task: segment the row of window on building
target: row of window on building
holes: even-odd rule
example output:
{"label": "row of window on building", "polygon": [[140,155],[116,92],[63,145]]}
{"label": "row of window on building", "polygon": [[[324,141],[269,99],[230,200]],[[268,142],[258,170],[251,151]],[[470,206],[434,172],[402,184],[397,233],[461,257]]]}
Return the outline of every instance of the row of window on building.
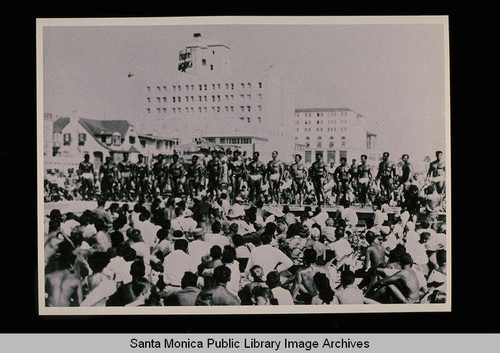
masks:
{"label": "row of window on building", "polygon": [[[175,114],[185,113],[196,113],[194,112],[203,113],[207,113],[211,110],[212,112],[216,112],[218,113],[223,111],[228,113],[231,112],[235,112],[234,106],[223,106],[225,107],[217,106],[213,106],[209,107],[203,106],[205,107],[199,107],[196,109],[193,107],[172,107],[171,112]],[[239,106],[239,112],[253,112],[252,106]],[[162,113],[166,114],[168,112],[168,108],[165,107],[161,108],[160,107],[156,108],[156,113]],[[149,115],[155,110],[148,107],[146,110]],[[262,111],[262,106],[257,106],[257,111]]]}
{"label": "row of window on building", "polygon": [[[186,91],[194,91],[197,86],[200,91],[204,90],[207,91],[210,84],[186,84],[184,86]],[[216,89],[221,90],[225,86],[226,89],[230,89],[235,90],[235,83],[227,83],[223,84],[219,83],[216,84],[214,83],[210,85],[214,91]],[[248,82],[249,83],[240,83],[240,89],[252,89],[252,83]],[[172,90],[175,92],[183,91],[182,90],[183,85],[172,85]],[[165,85],[163,86],[156,86],[156,92],[167,91],[167,86]],[[258,82],[257,87],[261,89],[263,88],[262,82]],[[152,87],[147,85],[147,91],[150,92],[152,91]]]}
{"label": "row of window on building", "polygon": [[[120,146],[124,141],[124,140],[119,133],[111,135],[102,135],[100,138],[101,142],[108,145]],[[87,138],[87,133],[78,133],[78,138],[77,142],[78,146],[85,146]],[[63,146],[70,146],[72,143],[72,137],[71,133],[63,133]],[[129,142],[131,145],[135,144],[136,140],[135,136],[129,136]],[[57,141],[57,134],[54,138],[55,141]]]}
{"label": "row of window on building", "polygon": [[[334,124],[336,125],[337,123],[342,124],[347,124],[347,119],[342,119],[338,120],[336,119],[334,120],[327,120],[327,124]],[[310,120],[306,121],[304,121],[304,125],[312,125],[312,121]],[[323,124],[323,120],[317,120],[316,123],[318,125]],[[298,125],[300,124],[300,121],[296,121],[295,124]]]}
{"label": "row of window on building", "polygon": [[[157,96],[155,100],[159,103],[164,102],[162,103],[167,103],[168,98],[165,96]],[[252,100],[252,94],[241,94],[239,96],[241,100]],[[221,95],[211,95],[212,102],[221,102]],[[171,98],[173,103],[182,103],[182,97],[180,96],[174,97]],[[185,96],[184,99],[185,102],[195,102],[195,96]],[[199,95],[198,98],[198,102],[207,102],[208,100],[207,96],[203,96]],[[234,101],[235,97],[234,95],[225,95],[225,101]],[[146,97],[147,102],[149,103],[153,102],[151,97]],[[257,94],[258,100],[262,100],[262,94]]]}
{"label": "row of window on building", "polygon": [[[306,113],[300,113],[297,112],[295,116],[298,117],[299,117],[303,114],[304,117],[312,117],[313,115],[314,114],[310,112]],[[337,117],[337,112],[327,112],[327,116],[330,117]],[[316,117],[323,117],[325,113],[321,112],[317,112],[316,115]],[[348,116],[348,113],[346,112],[339,112],[339,116]]]}
{"label": "row of window on building", "polygon": [[[337,131],[337,128],[327,128],[326,132],[327,131],[331,132],[342,131],[347,131],[347,128],[343,127],[339,127]],[[317,133],[318,132],[322,132],[324,131],[323,128],[316,128]],[[304,132],[311,132],[311,128],[304,128]],[[295,130],[298,132],[301,130],[298,128]]]}
{"label": "row of window on building", "polygon": [[[308,150],[304,152],[304,161],[307,165],[308,164],[312,162],[312,159],[313,151],[315,156],[319,154],[324,161],[325,154],[324,156],[324,151],[322,150],[318,151],[314,151]],[[328,163],[336,160],[336,155],[337,151],[333,150],[327,150],[326,153],[326,160]],[[341,150],[337,152],[340,154],[339,155],[339,159],[342,158],[347,158],[347,151],[345,150]]]}

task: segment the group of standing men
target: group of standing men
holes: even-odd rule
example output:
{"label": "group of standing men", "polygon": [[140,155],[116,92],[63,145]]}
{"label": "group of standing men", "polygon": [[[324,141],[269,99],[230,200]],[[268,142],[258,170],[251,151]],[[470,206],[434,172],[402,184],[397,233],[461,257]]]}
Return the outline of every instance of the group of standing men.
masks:
{"label": "group of standing men", "polygon": [[[366,155],[361,155],[361,161],[358,166],[354,159],[351,166],[347,165],[347,158],[341,157],[339,166],[335,167],[332,161],[328,167],[324,162],[321,155],[317,155],[310,167],[305,165],[300,154],[294,155],[294,162],[288,165],[279,160],[277,151],[272,151],[272,159],[266,164],[259,160],[260,152],[254,151],[251,159],[246,158],[238,149],[222,151],[212,150],[202,158],[197,155],[193,155],[190,163],[183,163],[177,153],[173,153],[170,164],[165,155],[159,155],[151,167],[146,163],[142,154],[138,154],[138,162],[130,162],[128,153],[124,153],[121,161],[115,164],[109,156],[96,173],[87,153],[84,157],[84,161],[80,163],[77,174],[80,178],[80,193],[83,200],[93,199],[97,180],[99,180],[101,195],[107,200],[120,200],[148,199],[165,195],[168,189],[173,197],[187,196],[192,198],[204,191],[210,199],[218,198],[223,190],[230,190],[229,195],[233,204],[240,195],[244,184],[248,185],[248,202],[263,200],[263,185],[268,184],[268,202],[281,204],[284,184],[289,186],[291,196],[288,201],[301,205],[308,194],[314,191],[315,200],[318,205],[325,204],[328,191],[337,204],[346,199],[352,198],[361,205],[366,205],[376,197],[384,197],[388,202],[404,195],[416,181],[408,153],[403,155],[398,166],[389,159],[389,152],[384,152],[375,175],[372,174],[372,167],[368,164]],[[433,184],[439,194],[443,194],[445,182],[445,164],[442,158],[443,152],[437,151],[435,160],[430,165],[425,179],[427,183]]]}
{"label": "group of standing men", "polygon": [[[361,155],[361,162],[358,166],[355,159],[351,166],[347,166],[347,158],[340,157],[340,165],[335,168],[332,161],[329,167],[324,163],[321,155],[317,155],[315,160],[309,168],[302,164],[300,155],[295,155],[295,163],[290,166],[290,174],[292,178],[295,194],[299,196],[299,204],[303,203],[301,198],[307,193],[306,180],[311,180],[317,205],[326,203],[326,193],[325,186],[330,183],[332,196],[336,196],[336,203],[340,203],[342,200],[349,199],[360,204],[365,205],[376,198],[381,197],[389,202],[393,200],[397,201],[406,198],[411,186],[416,183],[413,167],[409,161],[409,154],[402,154],[401,163],[398,167],[394,162],[390,161],[388,152],[384,152],[375,176],[372,173],[372,167],[367,163],[368,155]],[[443,194],[445,185],[445,164],[442,151],[437,151],[435,160],[430,163],[425,179],[425,183],[433,185],[438,194]]]}

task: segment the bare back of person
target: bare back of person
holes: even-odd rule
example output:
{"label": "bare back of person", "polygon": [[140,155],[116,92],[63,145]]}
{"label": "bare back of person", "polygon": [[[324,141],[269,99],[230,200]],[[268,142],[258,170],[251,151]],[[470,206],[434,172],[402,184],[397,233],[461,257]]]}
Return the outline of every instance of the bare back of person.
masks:
{"label": "bare back of person", "polygon": [[367,250],[367,256],[369,259],[371,267],[375,268],[382,264],[385,264],[385,250],[383,246],[379,244],[372,244]]}
{"label": "bare back of person", "polygon": [[308,267],[302,268],[297,271],[297,280],[304,288],[311,297],[315,297],[318,293],[315,286],[313,278],[315,274],[319,272],[323,273],[329,277],[329,274],[326,268],[313,264]]}
{"label": "bare back of person", "polygon": [[70,270],[66,269],[51,273],[46,276],[46,284],[48,295],[47,301],[49,306],[54,307],[66,307],[70,306],[72,298],[76,295],[76,299],[80,304],[82,297],[82,289],[81,282],[77,275],[73,273]]}
{"label": "bare back of person", "polygon": [[399,272],[399,280],[395,282],[397,287],[406,299],[407,302],[411,303],[415,303],[419,301],[419,291],[420,287],[419,283],[418,278],[413,269],[409,268],[405,268]]}

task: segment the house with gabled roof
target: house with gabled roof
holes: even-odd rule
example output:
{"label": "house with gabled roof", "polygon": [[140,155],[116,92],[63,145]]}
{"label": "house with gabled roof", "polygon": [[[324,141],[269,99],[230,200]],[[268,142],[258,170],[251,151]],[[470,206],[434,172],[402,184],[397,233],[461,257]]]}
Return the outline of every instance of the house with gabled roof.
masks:
{"label": "house with gabled roof", "polygon": [[65,171],[69,168],[76,168],[86,154],[90,154],[90,159],[97,169],[107,156],[111,156],[116,163],[122,159],[124,153],[128,153],[130,161],[135,162],[139,154],[143,154],[147,162],[160,153],[168,153],[172,150],[173,140],[138,132],[133,124],[126,120],[100,120],[80,118],[61,117],[53,122],[53,139],[52,156],[45,156],[45,169],[59,169]]}

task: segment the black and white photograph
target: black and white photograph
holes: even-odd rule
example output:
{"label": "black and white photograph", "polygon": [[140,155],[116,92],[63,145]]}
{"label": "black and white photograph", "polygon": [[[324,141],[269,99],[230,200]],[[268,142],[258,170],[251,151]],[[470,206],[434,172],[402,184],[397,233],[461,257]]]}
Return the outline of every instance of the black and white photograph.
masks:
{"label": "black and white photograph", "polygon": [[392,312],[451,312],[451,188],[449,28],[447,16],[219,17],[91,18],[38,18],[36,24],[38,228],[38,313],[45,315],[377,313]]}

